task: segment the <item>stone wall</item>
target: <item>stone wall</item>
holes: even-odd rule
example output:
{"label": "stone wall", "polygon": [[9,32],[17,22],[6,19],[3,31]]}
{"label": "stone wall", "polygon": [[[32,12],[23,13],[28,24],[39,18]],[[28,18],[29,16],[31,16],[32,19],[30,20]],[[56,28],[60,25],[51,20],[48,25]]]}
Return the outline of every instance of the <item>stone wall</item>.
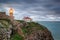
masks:
{"label": "stone wall", "polygon": [[6,12],[0,12],[0,19],[8,19],[12,21],[14,21],[14,17],[7,15],[6,16]]}
{"label": "stone wall", "polygon": [[6,12],[5,12],[0,12],[0,19],[6,19],[10,16],[6,15]]}

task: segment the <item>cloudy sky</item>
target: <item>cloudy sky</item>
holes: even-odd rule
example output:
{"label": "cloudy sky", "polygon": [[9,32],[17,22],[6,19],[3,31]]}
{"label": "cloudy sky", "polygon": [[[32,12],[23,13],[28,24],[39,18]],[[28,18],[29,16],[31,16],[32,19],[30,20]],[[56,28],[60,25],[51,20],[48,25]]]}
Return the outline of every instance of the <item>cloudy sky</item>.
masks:
{"label": "cloudy sky", "polygon": [[19,19],[19,20],[26,16],[30,17],[35,21],[60,21],[60,0],[0,0],[0,11],[6,11],[7,15],[10,14],[8,12],[9,8],[13,8],[14,9],[14,13],[15,19]]}

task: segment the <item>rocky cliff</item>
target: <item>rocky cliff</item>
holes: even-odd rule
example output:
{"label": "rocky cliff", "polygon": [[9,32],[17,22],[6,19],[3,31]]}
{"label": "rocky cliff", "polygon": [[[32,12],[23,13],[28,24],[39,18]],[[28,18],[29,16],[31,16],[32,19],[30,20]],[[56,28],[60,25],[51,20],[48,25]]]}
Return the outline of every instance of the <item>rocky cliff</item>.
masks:
{"label": "rocky cliff", "polygon": [[23,32],[25,37],[24,40],[54,40],[52,36],[50,31],[44,26],[35,22],[29,22],[17,21],[22,23],[22,27],[21,28]]}
{"label": "rocky cliff", "polygon": [[0,17],[0,40],[54,40],[52,36],[50,31],[45,27],[43,25],[33,22],[29,22],[19,21],[21,20],[17,21],[16,20],[10,21],[12,20],[5,18],[7,19],[1,19]]}

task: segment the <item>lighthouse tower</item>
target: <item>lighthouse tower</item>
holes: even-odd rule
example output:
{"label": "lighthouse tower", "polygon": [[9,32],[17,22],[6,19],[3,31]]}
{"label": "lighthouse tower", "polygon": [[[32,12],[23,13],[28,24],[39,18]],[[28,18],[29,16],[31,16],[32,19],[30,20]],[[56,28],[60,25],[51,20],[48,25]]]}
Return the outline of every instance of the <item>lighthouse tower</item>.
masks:
{"label": "lighthouse tower", "polygon": [[14,19],[13,12],[15,11],[11,8],[10,7],[9,14],[10,18],[13,19]]}

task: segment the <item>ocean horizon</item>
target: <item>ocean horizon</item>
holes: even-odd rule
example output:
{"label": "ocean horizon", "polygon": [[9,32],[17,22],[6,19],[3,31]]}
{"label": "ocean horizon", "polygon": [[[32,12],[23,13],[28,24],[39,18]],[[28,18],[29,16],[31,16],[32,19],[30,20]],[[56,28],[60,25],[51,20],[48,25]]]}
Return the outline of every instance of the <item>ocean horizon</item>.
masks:
{"label": "ocean horizon", "polygon": [[60,40],[60,21],[39,21],[38,23],[46,27],[47,27],[47,28],[51,33],[54,39],[55,40]]}

